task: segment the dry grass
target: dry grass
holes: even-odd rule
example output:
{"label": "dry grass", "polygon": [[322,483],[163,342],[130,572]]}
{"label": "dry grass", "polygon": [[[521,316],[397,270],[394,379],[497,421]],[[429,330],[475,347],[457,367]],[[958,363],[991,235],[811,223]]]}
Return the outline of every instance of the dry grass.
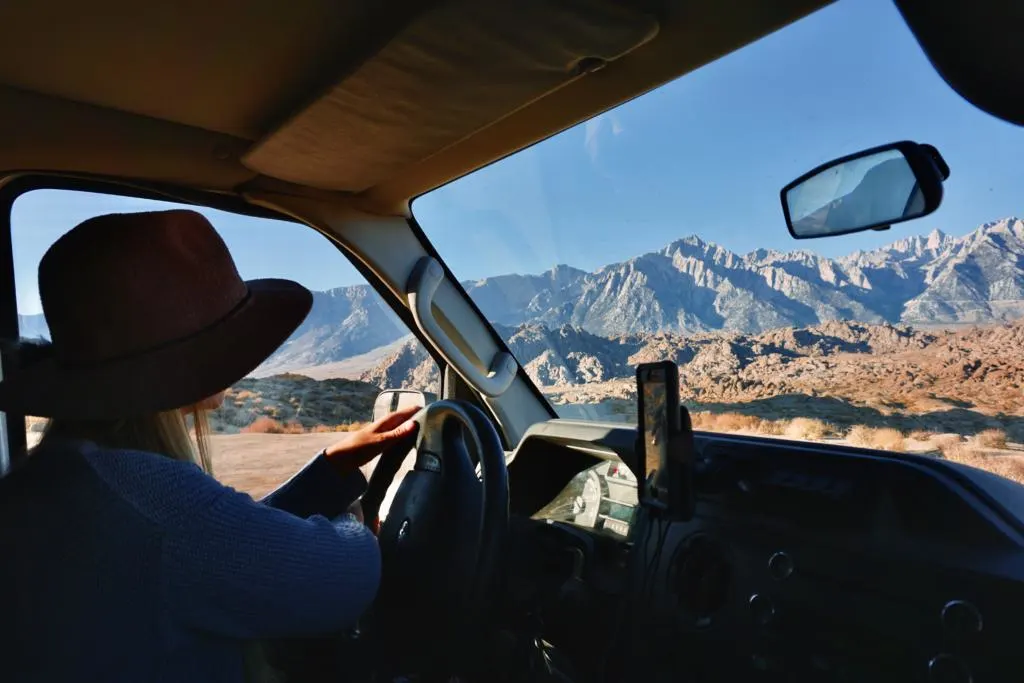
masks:
{"label": "dry grass", "polygon": [[930,443],[935,439],[937,435],[934,432],[925,430],[915,430],[910,432],[907,436],[908,439],[921,442]]}
{"label": "dry grass", "polygon": [[724,413],[716,414],[704,412],[693,416],[694,427],[702,430],[718,432],[727,432],[750,431],[756,430],[757,426],[762,420],[754,416],[737,413]]}
{"label": "dry grass", "polygon": [[946,433],[934,436],[930,441],[934,448],[942,452],[948,449],[962,444],[963,440],[959,434]]}
{"label": "dry grass", "polygon": [[997,429],[988,429],[978,433],[973,437],[972,441],[979,446],[984,448],[1001,449],[1005,449],[1007,445],[1007,436],[1005,431]]}
{"label": "dry grass", "polygon": [[956,444],[943,450],[943,457],[948,460],[980,469],[1024,485],[1024,461],[1014,456],[987,455],[979,452],[967,444]]}
{"label": "dry grass", "polygon": [[731,433],[742,432],[766,435],[782,435],[788,423],[784,421],[767,420],[757,416],[731,412],[725,413],[698,412],[690,414],[694,429],[723,433]]}
{"label": "dry grass", "polygon": [[793,439],[808,440],[820,440],[830,435],[834,431],[828,424],[821,420],[812,418],[798,417],[791,420],[785,427],[783,432],[785,436]]}
{"label": "dry grass", "polygon": [[888,451],[901,452],[906,451],[906,439],[900,431],[893,428],[873,428],[861,425],[857,425],[850,429],[846,436],[847,441],[852,445]]}
{"label": "dry grass", "polygon": [[762,418],[758,416],[732,412],[723,413],[697,412],[690,415],[694,428],[699,430],[723,433],[748,433],[775,436],[784,436],[792,439],[805,440],[820,440],[836,434],[833,426],[819,419],[800,417],[789,420],[775,420]]}
{"label": "dry grass", "polygon": [[260,416],[248,426],[242,428],[239,432],[249,434],[295,434],[314,433],[318,434],[329,433],[343,433],[357,430],[365,426],[366,422],[355,422],[332,425],[318,424],[307,428],[295,421],[283,423],[267,416]]}
{"label": "dry grass", "polygon": [[335,425],[327,425],[319,424],[310,429],[309,432],[314,433],[326,433],[347,432],[356,431],[368,424],[364,422],[354,422]]}

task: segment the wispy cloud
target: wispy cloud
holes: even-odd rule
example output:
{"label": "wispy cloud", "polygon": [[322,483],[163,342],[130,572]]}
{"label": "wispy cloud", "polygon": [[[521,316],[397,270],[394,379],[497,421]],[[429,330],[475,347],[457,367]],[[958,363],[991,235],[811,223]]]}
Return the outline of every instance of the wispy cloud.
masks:
{"label": "wispy cloud", "polygon": [[598,116],[586,122],[585,127],[584,146],[592,162],[596,162],[600,153],[601,139],[605,136],[604,131],[616,137],[623,132],[624,128],[616,113],[607,113]]}

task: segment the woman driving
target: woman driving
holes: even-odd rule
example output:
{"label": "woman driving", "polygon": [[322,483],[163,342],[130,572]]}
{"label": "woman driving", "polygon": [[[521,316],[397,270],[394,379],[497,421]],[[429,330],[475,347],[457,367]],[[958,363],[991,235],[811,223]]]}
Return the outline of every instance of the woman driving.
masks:
{"label": "woman driving", "polygon": [[[4,608],[0,655],[18,680],[242,681],[246,640],[334,633],[354,624],[376,595],[381,557],[373,533],[348,511],[353,500],[334,493],[366,487],[359,468],[389,446],[409,447],[414,409],[392,414],[322,452],[280,490],[259,503],[211,478],[201,409],[216,406],[225,389],[251,372],[289,337],[310,311],[313,296],[297,283],[281,280],[242,281],[223,241],[203,216],[188,210],[98,216],[77,226],[52,245],[39,264],[39,290],[52,344],[21,348],[22,356],[0,383],[0,411],[51,419],[40,444],[0,482],[0,602]],[[192,415],[196,440],[188,432],[186,414]]]}

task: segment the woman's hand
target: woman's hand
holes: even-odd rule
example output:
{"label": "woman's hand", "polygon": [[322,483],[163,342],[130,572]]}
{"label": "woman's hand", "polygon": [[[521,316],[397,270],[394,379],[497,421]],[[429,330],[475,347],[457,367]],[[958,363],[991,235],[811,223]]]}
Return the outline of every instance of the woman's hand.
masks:
{"label": "woman's hand", "polygon": [[349,434],[346,439],[339,441],[325,449],[325,456],[344,471],[353,470],[365,465],[386,449],[414,435],[418,424],[410,420],[421,408],[413,406],[391,413],[377,421]]}

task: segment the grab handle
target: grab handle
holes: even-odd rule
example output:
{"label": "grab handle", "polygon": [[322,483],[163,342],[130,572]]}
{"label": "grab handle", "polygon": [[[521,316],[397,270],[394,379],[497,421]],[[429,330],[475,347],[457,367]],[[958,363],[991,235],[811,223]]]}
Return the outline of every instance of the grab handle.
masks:
{"label": "grab handle", "polygon": [[433,315],[433,298],[444,276],[443,267],[432,257],[424,256],[417,262],[408,280],[406,291],[414,320],[424,335],[435,343],[442,355],[459,373],[469,383],[486,396],[493,398],[499,396],[507,390],[516,376],[518,364],[509,352],[498,351],[491,361],[488,374],[484,374],[477,366],[473,364],[440,327]]}

